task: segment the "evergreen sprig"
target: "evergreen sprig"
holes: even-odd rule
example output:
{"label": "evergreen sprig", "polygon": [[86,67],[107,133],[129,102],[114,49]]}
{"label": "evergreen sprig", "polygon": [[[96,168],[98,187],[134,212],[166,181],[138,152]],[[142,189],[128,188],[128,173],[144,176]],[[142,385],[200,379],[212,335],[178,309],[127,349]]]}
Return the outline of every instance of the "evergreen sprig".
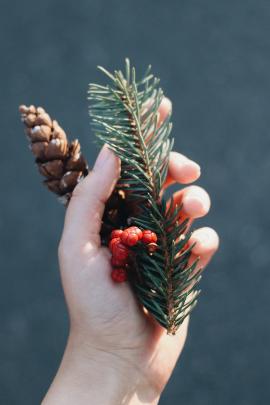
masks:
{"label": "evergreen sprig", "polygon": [[107,144],[121,158],[121,175],[116,188],[125,194],[125,202],[133,204],[133,215],[129,216],[126,225],[136,225],[144,229],[150,229],[158,235],[158,249],[151,254],[141,245],[134,249],[133,264],[128,274],[133,288],[140,302],[170,334],[174,334],[196,303],[198,294],[197,285],[200,278],[201,269],[197,265],[197,260],[188,266],[192,246],[186,247],[191,234],[188,225],[188,219],[184,220],[180,219],[181,206],[176,205],[172,197],[168,203],[162,195],[162,188],[167,176],[170,152],[173,146],[173,140],[170,136],[172,126],[170,114],[159,126],[159,108],[163,95],[162,90],[159,86],[159,81],[151,72],[151,65],[141,79],[137,81],[135,70],[126,59],[125,74],[120,71],[116,71],[112,74],[100,66],[99,68],[110,79],[110,83],[104,86],[96,84],[89,84],[90,115],[95,134],[100,141]]}

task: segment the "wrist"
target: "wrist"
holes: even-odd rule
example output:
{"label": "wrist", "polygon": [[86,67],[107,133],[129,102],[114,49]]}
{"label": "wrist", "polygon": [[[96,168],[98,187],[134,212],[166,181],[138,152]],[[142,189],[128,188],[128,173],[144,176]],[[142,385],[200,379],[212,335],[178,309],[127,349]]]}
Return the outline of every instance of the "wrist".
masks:
{"label": "wrist", "polygon": [[160,394],[147,381],[147,379],[140,369],[117,353],[113,353],[91,347],[85,344],[84,340],[75,335],[70,334],[63,358],[60,367],[54,380],[47,394],[41,405],[65,405],[74,404],[81,405],[90,403],[94,405],[117,405],[121,404],[132,405],[154,405],[158,404]]}

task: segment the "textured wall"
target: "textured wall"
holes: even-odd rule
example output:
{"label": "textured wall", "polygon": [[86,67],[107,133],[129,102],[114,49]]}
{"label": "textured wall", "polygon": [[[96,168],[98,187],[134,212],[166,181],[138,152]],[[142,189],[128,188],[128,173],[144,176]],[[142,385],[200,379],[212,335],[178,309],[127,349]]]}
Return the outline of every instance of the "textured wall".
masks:
{"label": "textured wall", "polygon": [[270,353],[269,349],[270,327],[269,320],[270,254],[269,181],[270,163],[270,78],[270,5],[268,0],[236,0],[114,1],[95,0],[91,1],[1,1],[0,17],[1,144],[0,255],[1,264],[0,281],[0,404],[32,405],[39,402],[55,372],[63,351],[68,325],[57,265],[57,244],[61,232],[64,210],[40,184],[17,114],[17,105],[23,102],[41,104],[58,119],[71,136],[80,137],[88,159],[93,162],[96,151],[91,143],[86,97],[87,83],[101,79],[95,68],[98,63],[112,69],[121,66],[124,57],[129,56],[141,70],[150,62],[161,79],[164,90],[173,101],[174,109],[173,122],[177,149],[201,163],[202,175],[199,184],[207,188],[212,197],[212,211],[201,223],[215,227],[221,235],[221,248],[201,283],[203,293],[191,321],[189,339],[181,359],[162,397],[161,404],[216,405],[249,405],[270,403],[269,371]]}

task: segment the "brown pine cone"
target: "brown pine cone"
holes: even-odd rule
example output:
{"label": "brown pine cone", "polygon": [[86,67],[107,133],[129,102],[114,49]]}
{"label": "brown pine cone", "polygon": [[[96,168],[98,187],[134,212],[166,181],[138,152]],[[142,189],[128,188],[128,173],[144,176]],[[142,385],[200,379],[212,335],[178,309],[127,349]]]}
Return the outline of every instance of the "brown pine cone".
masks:
{"label": "brown pine cone", "polygon": [[77,139],[69,143],[66,136],[65,131],[61,128],[56,120],[52,120],[46,111],[41,107],[20,105],[19,110],[23,121],[26,127],[26,133],[30,141],[30,147],[35,157],[40,172],[45,178],[44,183],[50,191],[56,193],[64,204],[67,204],[77,183],[88,174],[88,165],[80,150],[80,144]]}
{"label": "brown pine cone", "polygon": [[[88,174],[88,166],[86,161],[81,152],[80,144],[77,139],[69,143],[65,133],[56,120],[52,120],[51,118],[42,107],[20,105],[19,110],[23,121],[26,127],[26,133],[30,142],[30,147],[36,159],[39,171],[45,178],[44,183],[48,189],[58,195],[60,201],[67,205],[71,197],[73,191],[78,182]],[[127,210],[125,195],[123,191],[116,188],[107,202],[105,208],[102,220],[101,237],[103,244],[107,245],[112,230],[117,228],[126,226],[128,217],[132,210]]]}

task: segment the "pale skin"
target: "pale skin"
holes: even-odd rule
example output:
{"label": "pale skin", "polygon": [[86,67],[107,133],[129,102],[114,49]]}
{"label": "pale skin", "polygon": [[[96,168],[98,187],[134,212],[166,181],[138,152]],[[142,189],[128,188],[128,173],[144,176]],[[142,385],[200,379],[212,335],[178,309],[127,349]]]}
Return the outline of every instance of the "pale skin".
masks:
{"label": "pale skin", "polygon": [[[101,246],[99,234],[104,206],[116,183],[120,172],[120,160],[105,146],[100,153],[90,174],[76,187],[66,213],[64,229],[59,247],[59,258],[61,277],[70,319],[70,329],[67,343],[61,364],[52,384],[43,401],[42,405],[82,405],[86,404],[97,405],[149,405],[158,404],[161,393],[170,377],[183,348],[187,335],[188,317],[174,336],[167,335],[166,331],[140,306],[127,283],[117,284],[110,279],[111,266],[109,249]],[[176,192],[174,196],[177,203],[183,203],[183,213],[192,220],[206,215],[210,208],[210,197],[202,187],[190,185]],[[189,184],[197,180],[200,175],[200,168],[198,164],[176,152],[171,152],[168,177],[164,189],[174,183]],[[199,256],[199,266],[205,268],[218,248],[219,241],[217,233],[208,226],[194,231],[189,243],[197,242],[192,251],[191,262]],[[170,101],[165,97],[160,105],[160,121],[165,118],[171,107]]]}

